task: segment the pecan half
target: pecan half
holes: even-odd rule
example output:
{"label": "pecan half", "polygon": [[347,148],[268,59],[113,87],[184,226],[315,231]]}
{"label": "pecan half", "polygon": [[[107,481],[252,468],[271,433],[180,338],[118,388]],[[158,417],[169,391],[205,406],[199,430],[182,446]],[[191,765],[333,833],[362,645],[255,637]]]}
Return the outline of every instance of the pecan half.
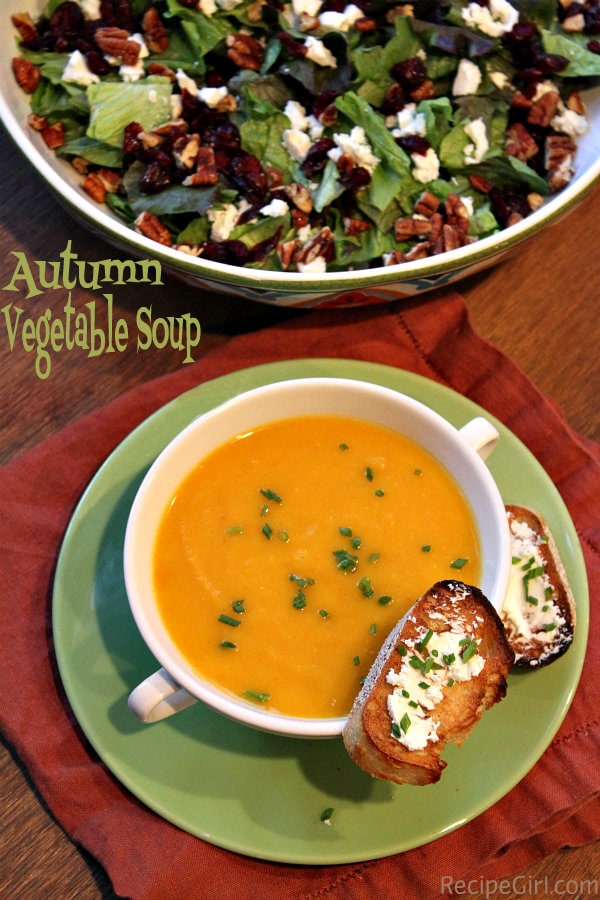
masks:
{"label": "pecan half", "polygon": [[565,135],[550,135],[546,138],[545,155],[545,164],[547,171],[547,179],[550,189],[556,193],[567,185],[572,179],[574,172],[573,166],[576,149],[576,145],[573,139]]}
{"label": "pecan half", "polygon": [[12,59],[12,68],[15,79],[23,91],[28,94],[32,94],[36,90],[41,78],[41,72],[40,68],[30,61],[21,57],[16,57]]}
{"label": "pecan half", "polygon": [[17,30],[19,34],[21,41],[28,42],[36,39],[39,35],[38,29],[29,13],[17,13],[11,16],[12,23]]}
{"label": "pecan half", "polygon": [[143,235],[163,245],[168,246],[172,246],[172,240],[168,230],[155,215],[147,211],[143,211],[135,220],[135,229]]}
{"label": "pecan half", "polygon": [[524,162],[534,157],[538,154],[539,149],[537,144],[533,137],[521,123],[516,122],[507,129],[506,137],[504,145],[504,153],[508,156],[516,158]]}
{"label": "pecan half", "polygon": [[259,71],[261,67],[263,59],[263,51],[261,45],[256,39],[249,35],[240,32],[228,35],[226,40],[227,50],[227,56],[237,65],[241,68],[255,71]]}
{"label": "pecan half", "polygon": [[164,52],[169,47],[169,37],[158,12],[155,7],[150,7],[144,14],[142,21],[142,30],[145,42],[151,52],[158,53]]}
{"label": "pecan half", "polygon": [[315,235],[303,244],[296,257],[296,263],[306,266],[315,261],[318,257],[322,257],[327,263],[335,258],[335,244],[332,232],[328,226],[325,226]]}
{"label": "pecan half", "polygon": [[200,146],[198,149],[196,163],[196,171],[184,179],[183,184],[186,186],[199,186],[203,185],[216,184],[218,180],[218,172],[213,148],[208,146]]}
{"label": "pecan half", "polygon": [[528,115],[528,121],[532,124],[548,127],[556,113],[560,98],[557,91],[551,90],[543,93],[538,99],[534,100]]}
{"label": "pecan half", "polygon": [[130,39],[129,33],[124,29],[116,27],[100,27],[95,30],[94,35],[94,41],[102,52],[108,55],[121,59],[124,65],[133,66],[137,63],[139,56],[141,46],[137,41]]}
{"label": "pecan half", "polygon": [[41,132],[42,137],[49,149],[55,149],[63,145],[65,142],[64,126],[62,122],[58,122],[52,125],[48,124]]}

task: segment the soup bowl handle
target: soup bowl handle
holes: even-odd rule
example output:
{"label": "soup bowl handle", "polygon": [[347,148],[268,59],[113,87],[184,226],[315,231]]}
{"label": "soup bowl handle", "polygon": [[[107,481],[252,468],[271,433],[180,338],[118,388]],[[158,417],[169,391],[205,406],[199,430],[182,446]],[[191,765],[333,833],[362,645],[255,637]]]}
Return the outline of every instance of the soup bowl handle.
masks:
{"label": "soup bowl handle", "polygon": [[483,417],[475,417],[458,431],[467,441],[483,460],[486,460],[495,448],[499,439],[499,433],[492,423]]}
{"label": "soup bowl handle", "polygon": [[150,723],[159,721],[196,703],[196,698],[177,683],[165,669],[161,668],[145,679],[130,693],[128,700],[128,706],[140,721]]}

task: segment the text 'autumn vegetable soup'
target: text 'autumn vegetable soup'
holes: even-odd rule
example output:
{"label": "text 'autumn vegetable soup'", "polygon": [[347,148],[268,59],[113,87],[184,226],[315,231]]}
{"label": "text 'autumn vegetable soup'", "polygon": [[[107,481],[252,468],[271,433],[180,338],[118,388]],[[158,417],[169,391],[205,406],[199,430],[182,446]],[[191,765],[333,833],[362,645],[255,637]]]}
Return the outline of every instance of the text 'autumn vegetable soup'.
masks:
{"label": "text 'autumn vegetable soup'", "polygon": [[319,415],[284,419],[241,434],[205,457],[181,483],[161,521],[154,550],[154,580],[159,610],[168,633],[195,671],[232,694],[286,715],[322,718],[346,715],[387,633],[418,597],[437,580],[457,577],[477,585],[481,568],[477,530],[469,505],[453,478],[427,450],[391,429],[354,418]]}

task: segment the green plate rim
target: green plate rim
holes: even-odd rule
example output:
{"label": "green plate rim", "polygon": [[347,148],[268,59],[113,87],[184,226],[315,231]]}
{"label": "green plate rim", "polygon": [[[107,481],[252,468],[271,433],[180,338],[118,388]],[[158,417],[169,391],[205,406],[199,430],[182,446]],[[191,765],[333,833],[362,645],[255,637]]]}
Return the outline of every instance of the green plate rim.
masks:
{"label": "green plate rim", "polygon": [[[367,361],[323,358],[268,363],[232,372],[196,386],[170,401],[137,426],[112,452],[89,483],[73,513],[60,550],[54,584],[52,618],[57,663],[65,692],[82,730],[111,773],[141,802],[171,823],[208,842],[245,855],[276,862],[317,865],[359,862],[413,849],[454,830],[486,810],[516,785],[538,761],[563,721],[574,696],[584,662],[589,624],[589,593],[583,555],[572,520],[554,484],[530,451],[496,418],[454,390],[415,373]],[[81,565],[78,535],[85,529],[102,544],[102,535],[90,520],[90,514],[104,504],[110,509],[130,504],[132,491],[163,445],[189,420],[241,391],[277,380],[327,375],[382,383],[427,402],[459,427],[475,415],[485,415],[499,430],[502,440],[489,462],[506,503],[522,503],[532,481],[544,488],[537,505],[552,529],[577,598],[577,630],[570,651],[550,667],[532,673],[510,674],[508,698],[488,713],[460,750],[449,746],[444,755],[450,763],[438,785],[421,788],[376,782],[348,761],[340,741],[310,741],[266,735],[228,721],[209,710],[197,711],[200,704],[168,721],[151,725],[125,724],[126,693],[135,685],[129,661],[113,654],[99,623],[110,622],[134,630],[134,642],[141,641],[127,608],[105,604],[102,588],[94,588],[100,566],[90,572],[92,596],[81,599],[81,580],[72,577],[75,565]],[[517,704],[530,688],[542,703],[549,704],[548,714],[531,735],[525,727],[520,746],[508,745],[517,762],[495,779],[496,767],[487,772],[486,739],[511,724],[511,695]],[[220,797],[189,798],[184,763],[197,754],[232,767],[242,796],[228,797],[219,810]],[[180,756],[184,783],[163,785],[155,770],[145,773],[163,744],[168,744],[172,760]],[[89,686],[77,662],[78,648],[86,639],[99,644],[103,679]],[[291,822],[274,809],[281,792],[288,792],[289,811],[302,821]],[[331,785],[320,785],[311,767],[330,768]],[[113,680],[130,679],[127,690],[118,697],[110,695]],[[305,791],[313,804],[303,820],[297,795]],[[332,805],[336,815],[329,829],[320,820],[321,810]],[[358,786],[353,797],[338,780],[341,771]],[[468,772],[473,794],[463,789],[472,755],[483,767]],[[417,809],[430,806],[440,804],[439,815],[415,815]],[[244,773],[244,765],[264,781],[259,789]],[[500,463],[519,475],[509,485]],[[120,460],[126,461],[127,483],[119,479]],[[409,804],[413,820],[397,813]],[[198,736],[195,716],[202,719],[202,738]],[[108,697],[95,686],[107,682]],[[253,748],[246,755],[233,744]],[[139,767],[129,757],[145,760]],[[145,660],[146,647],[136,651]],[[203,739],[211,732],[213,746]],[[130,472],[135,455],[137,472]],[[173,730],[180,736],[173,745]]]}

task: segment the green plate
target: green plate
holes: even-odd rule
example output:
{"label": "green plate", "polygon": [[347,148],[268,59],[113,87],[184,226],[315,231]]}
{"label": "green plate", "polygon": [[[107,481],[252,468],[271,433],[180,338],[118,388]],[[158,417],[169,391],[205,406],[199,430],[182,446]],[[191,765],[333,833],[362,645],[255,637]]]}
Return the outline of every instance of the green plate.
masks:
{"label": "green plate", "polygon": [[[125,439],[99,470],[80,501],[67,530],[58,563],[53,598],[53,628],[58,663],[66,693],[81,727],[110,771],[145,805],[175,825],[215,845],[258,858],[297,864],[337,864],[382,857],[422,845],[464,824],[500,799],[534,766],[562,722],[575,692],[584,659],[588,628],[589,600],[585,567],[573,523],[553,483],[528,450],[500,423],[501,440],[489,463],[506,502],[532,505],[545,515],[558,543],[577,601],[577,631],[568,653],[546,669],[511,675],[507,699],[489,711],[461,748],[448,747],[444,755],[449,763],[439,784],[427,787],[399,786],[373,779],[351,762],[340,739],[304,740],[268,735],[234,723],[198,703],[166,721],[142,726],[127,709],[127,696],[133,687],[158,666],[138,633],[129,610],[122,573],[123,538],[130,505],[147,468],[170,439],[192,419],[239,392],[277,380],[316,376],[347,377],[382,384],[424,401],[459,427],[483,410],[459,394],[414,374],[372,363],[325,359],[291,361],[262,365],[222,377],[187,392],[152,415]],[[334,809],[330,828],[320,821],[321,812]]]}

